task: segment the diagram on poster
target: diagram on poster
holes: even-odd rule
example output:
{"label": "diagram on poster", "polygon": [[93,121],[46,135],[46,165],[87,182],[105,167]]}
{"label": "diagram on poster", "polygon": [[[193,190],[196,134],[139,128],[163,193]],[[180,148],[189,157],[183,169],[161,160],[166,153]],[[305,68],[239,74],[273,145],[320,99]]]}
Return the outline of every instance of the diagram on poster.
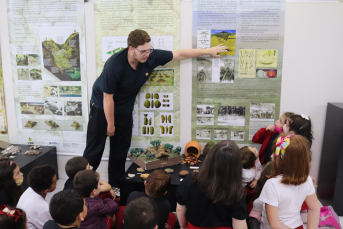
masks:
{"label": "diagram on poster", "polygon": [[[41,45],[42,61],[44,68],[48,70],[51,74],[57,78],[62,81],[81,81],[80,58],[80,43],[79,36],[80,28],[77,26],[71,26],[57,27],[39,27],[39,36]],[[50,80],[52,75],[47,74],[43,76],[44,80]]]}
{"label": "diagram on poster", "polygon": [[174,69],[170,68],[165,68],[167,69],[155,69],[151,74],[150,78],[149,78],[147,86],[174,86]]}
{"label": "diagram on poster", "polygon": [[39,130],[60,131],[74,131],[83,132],[84,130],[84,123],[82,122],[70,120],[66,120],[38,119],[31,119],[23,118],[22,121],[22,129],[33,130]]}
{"label": "diagram on poster", "polygon": [[143,110],[173,110],[173,93],[162,93],[156,92],[150,93],[141,92],[140,95],[140,109]]}
{"label": "diagram on poster", "polygon": [[256,60],[255,56],[256,54],[255,49],[240,49],[239,52],[239,60],[238,77],[241,78],[255,78],[255,64]]}
{"label": "diagram on poster", "polygon": [[152,112],[140,112],[141,134],[143,136],[154,136],[154,131],[155,133],[154,126],[154,113]]}
{"label": "diagram on poster", "polygon": [[256,67],[270,67],[268,68],[275,67],[275,68],[277,67],[278,57],[278,50],[276,49],[257,49],[257,56]]}
{"label": "diagram on poster", "polygon": [[172,113],[159,113],[160,121],[160,136],[163,137],[169,136],[173,136],[174,120],[174,114]]}

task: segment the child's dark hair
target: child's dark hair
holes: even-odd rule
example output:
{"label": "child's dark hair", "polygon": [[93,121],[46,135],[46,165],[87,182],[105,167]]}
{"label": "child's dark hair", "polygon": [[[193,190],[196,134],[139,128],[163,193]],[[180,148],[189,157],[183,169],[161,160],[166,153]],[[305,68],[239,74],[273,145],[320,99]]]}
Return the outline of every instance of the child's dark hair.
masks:
{"label": "child's dark hair", "polygon": [[171,178],[169,174],[163,170],[159,169],[161,170],[156,170],[150,174],[146,180],[146,182],[145,189],[148,195],[153,197],[156,198],[163,196],[168,189],[171,183]]}
{"label": "child's dark hair", "polygon": [[[1,205],[0,208],[0,228],[3,229],[25,229],[26,227],[27,220],[26,213],[22,210],[18,208],[15,208],[9,207],[5,205]],[[10,211],[14,210],[14,212],[2,214],[7,207]]]}
{"label": "child's dark hair", "polygon": [[126,228],[129,229],[140,229],[142,228],[147,229],[151,229],[155,228],[158,223],[158,216],[157,207],[155,201],[151,198],[145,197],[141,197],[135,199],[128,204],[125,208],[123,215],[124,223]]}
{"label": "child's dark hair", "polygon": [[73,179],[77,172],[84,170],[85,170],[88,164],[88,160],[83,157],[79,156],[75,157],[74,157],[68,160],[65,166],[65,170],[67,174],[70,179]]}
{"label": "child's dark hair", "polygon": [[82,170],[84,171],[80,171],[75,175],[73,183],[74,185],[75,190],[77,190],[82,197],[90,197],[91,194],[94,189],[97,189],[99,180],[100,178],[98,173],[92,170]]}
{"label": "child's dark hair", "polygon": [[12,205],[16,206],[19,199],[23,191],[21,186],[18,187],[15,182],[13,178],[13,173],[17,166],[17,164],[11,161],[1,161],[0,164],[0,190],[5,190],[6,194],[11,197]]}
{"label": "child's dark hair", "polygon": [[28,177],[28,183],[31,188],[37,193],[39,193],[44,190],[48,189],[52,186],[53,182],[53,178],[56,174],[56,172],[55,168],[49,165],[44,165],[40,166],[35,167],[29,172]]}
{"label": "child's dark hair", "polygon": [[295,114],[291,116],[289,124],[289,131],[293,131],[295,134],[300,135],[306,138],[308,142],[309,148],[311,148],[313,140],[314,140],[313,136],[311,120],[308,116]]}
{"label": "child's dark hair", "polygon": [[255,194],[255,199],[257,199],[260,195],[264,186],[264,185],[269,178],[269,177],[271,174],[272,166],[272,162],[270,161],[264,166],[260,177],[257,182]]}
{"label": "child's dark hair", "polygon": [[64,226],[68,226],[75,222],[78,215],[82,212],[83,212],[84,204],[84,200],[79,193],[75,190],[70,189],[68,190],[61,191],[55,194],[52,198],[49,205],[49,210],[52,218],[59,224]]}
{"label": "child's dark hair", "polygon": [[249,169],[255,166],[255,162],[257,158],[255,154],[250,150],[248,146],[245,146],[240,149],[241,153],[241,155],[242,165],[244,169]]}

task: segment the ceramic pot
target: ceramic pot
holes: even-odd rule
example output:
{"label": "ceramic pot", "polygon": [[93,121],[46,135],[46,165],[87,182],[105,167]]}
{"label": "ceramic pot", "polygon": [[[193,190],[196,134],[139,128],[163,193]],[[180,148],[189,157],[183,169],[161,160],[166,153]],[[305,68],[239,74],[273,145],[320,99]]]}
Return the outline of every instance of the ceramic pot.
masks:
{"label": "ceramic pot", "polygon": [[199,158],[201,150],[201,148],[200,144],[196,141],[191,141],[189,142],[188,142],[185,148],[185,154],[186,158],[188,156],[194,155],[198,158]]}

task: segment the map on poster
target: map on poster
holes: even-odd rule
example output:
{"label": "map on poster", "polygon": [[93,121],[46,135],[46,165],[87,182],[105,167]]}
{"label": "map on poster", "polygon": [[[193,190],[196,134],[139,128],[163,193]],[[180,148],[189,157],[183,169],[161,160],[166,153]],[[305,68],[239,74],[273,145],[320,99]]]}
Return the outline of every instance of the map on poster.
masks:
{"label": "map on poster", "polygon": [[[135,29],[141,29],[146,31],[151,37],[151,46],[155,49],[167,50],[171,51],[179,49],[180,33],[180,2],[176,0],[169,0],[165,1],[153,0],[111,1],[94,0],[95,32],[96,56],[96,65],[97,77],[101,74],[104,65],[108,58],[126,48],[127,48],[127,39],[130,32]],[[169,143],[178,146],[180,139],[180,63],[176,61],[155,69],[146,83],[138,94],[135,104],[133,112],[132,138],[131,147],[140,148],[144,148],[150,145],[150,141],[159,140],[163,143]]]}
{"label": "map on poster", "polygon": [[196,140],[204,144],[210,141],[217,141],[230,139],[243,143],[250,143],[253,136],[259,129],[275,122],[280,116],[280,101],[283,58],[284,29],[285,15],[285,0],[281,0],[269,2],[261,1],[235,1],[193,0],[193,48],[209,48],[221,44],[228,46],[227,52],[221,53],[221,58],[214,58],[207,56],[192,59],[192,140]]}
{"label": "map on poster", "polygon": [[78,154],[82,153],[86,142],[86,129],[88,121],[88,111],[85,44],[84,5],[84,0],[70,0],[58,1],[54,0],[36,1],[25,1],[7,0],[11,58],[14,87],[15,106],[18,129],[19,143],[24,144],[49,145],[56,146],[59,153]]}

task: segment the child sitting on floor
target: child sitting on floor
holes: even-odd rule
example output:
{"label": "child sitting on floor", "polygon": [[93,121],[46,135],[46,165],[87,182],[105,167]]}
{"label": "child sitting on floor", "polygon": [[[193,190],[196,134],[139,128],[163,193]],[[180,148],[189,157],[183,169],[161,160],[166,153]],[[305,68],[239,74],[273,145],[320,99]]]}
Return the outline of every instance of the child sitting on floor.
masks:
{"label": "child sitting on floor", "polygon": [[72,189],[68,189],[70,190],[66,190],[56,193],[51,199],[49,207],[51,216],[55,220],[50,220],[45,223],[43,229],[60,229],[65,228],[74,229],[79,228],[81,223],[87,215],[87,208],[84,200],[77,191]]}
{"label": "child sitting on floor", "polygon": [[49,165],[45,165],[39,166],[33,168],[28,175],[28,180],[29,188],[23,193],[18,202],[17,207],[22,209],[26,212],[27,218],[27,229],[42,229],[44,225],[47,221],[52,219],[49,211],[49,204],[45,200],[47,193],[52,192],[56,189],[56,185],[57,181],[55,168]]}
{"label": "child sitting on floor", "polygon": [[[68,176],[69,177],[65,183],[63,191],[64,190],[68,189],[72,189],[74,188],[73,181],[75,176],[77,172],[84,170],[92,170],[93,168],[84,157],[77,156],[68,160],[65,166],[65,170]],[[116,196],[116,195],[111,186],[106,182],[100,179],[101,193],[105,192],[109,192],[111,195],[114,200]]]}
{"label": "child sitting on floor", "polygon": [[101,199],[97,197],[101,191],[99,174],[92,170],[84,170],[77,173],[74,178],[74,187],[85,199],[86,205],[88,210],[87,215],[84,220],[81,224],[80,228],[95,229],[107,229],[106,216],[114,221],[115,219],[115,213],[119,212],[119,207],[117,203],[112,199],[107,198],[105,199]]}
{"label": "child sitting on floor", "polygon": [[[164,229],[166,223],[171,209],[171,205],[168,200],[161,198],[166,194],[169,187],[171,183],[171,178],[169,174],[163,170],[159,169],[161,170],[156,170],[151,173],[148,177],[144,183],[145,187],[145,192],[139,192],[135,191],[130,193],[127,200],[127,205],[133,200],[140,197],[148,197],[152,198],[155,202],[157,206],[158,212],[158,229]],[[123,227],[124,228],[125,224]]]}
{"label": "child sitting on floor", "polygon": [[242,167],[243,165],[242,174],[242,181],[244,188],[247,184],[251,183],[250,186],[251,188],[255,188],[257,183],[257,181],[260,177],[262,169],[263,168],[259,160],[259,154],[257,149],[251,147],[245,146],[240,149],[241,153]]}
{"label": "child sitting on floor", "polygon": [[3,229],[25,229],[27,228],[26,224],[27,220],[26,215],[24,211],[18,208],[15,208],[9,207],[5,205],[1,205],[0,208],[0,228]]}

